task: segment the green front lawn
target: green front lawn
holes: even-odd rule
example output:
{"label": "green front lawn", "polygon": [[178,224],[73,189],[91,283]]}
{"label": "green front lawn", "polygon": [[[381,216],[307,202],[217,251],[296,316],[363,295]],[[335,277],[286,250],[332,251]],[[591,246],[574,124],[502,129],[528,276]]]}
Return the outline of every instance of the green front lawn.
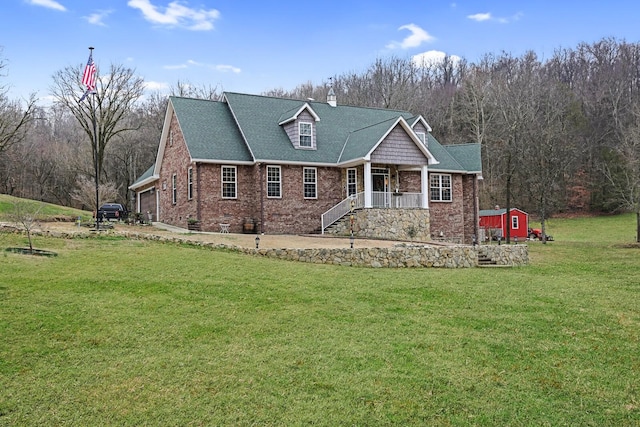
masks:
{"label": "green front lawn", "polygon": [[[64,240],[36,238],[35,247],[59,252],[55,259],[0,253],[0,425],[380,425],[548,425],[639,426],[640,420],[640,250],[620,247],[635,236],[632,215],[617,217],[551,221],[549,231],[557,240],[546,245],[531,243],[531,266],[508,269],[369,269],[294,263],[179,245],[108,238]],[[0,248],[24,245],[24,237],[0,233]],[[578,232],[594,226],[593,239]]]}

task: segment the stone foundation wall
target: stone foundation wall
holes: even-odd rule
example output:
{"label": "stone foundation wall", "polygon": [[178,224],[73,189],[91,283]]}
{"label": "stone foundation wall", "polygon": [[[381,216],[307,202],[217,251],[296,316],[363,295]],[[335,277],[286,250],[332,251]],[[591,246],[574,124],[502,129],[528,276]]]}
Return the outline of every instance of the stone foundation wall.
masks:
{"label": "stone foundation wall", "polygon": [[[364,209],[354,212],[355,219],[354,224],[354,236],[361,238],[415,241],[419,241],[426,242],[431,240],[430,229],[429,209],[372,209]],[[350,224],[349,215],[348,215],[327,233],[341,235],[350,235]]]}

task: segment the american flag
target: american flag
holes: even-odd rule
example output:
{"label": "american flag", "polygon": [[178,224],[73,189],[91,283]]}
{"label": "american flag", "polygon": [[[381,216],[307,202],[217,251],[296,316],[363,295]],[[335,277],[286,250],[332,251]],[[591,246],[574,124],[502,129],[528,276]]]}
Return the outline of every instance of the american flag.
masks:
{"label": "american flag", "polygon": [[92,56],[92,52],[91,52],[86,66],[83,75],[82,80],[82,84],[86,86],[88,92],[92,92],[95,91],[96,85],[96,74],[97,74],[95,65]]}

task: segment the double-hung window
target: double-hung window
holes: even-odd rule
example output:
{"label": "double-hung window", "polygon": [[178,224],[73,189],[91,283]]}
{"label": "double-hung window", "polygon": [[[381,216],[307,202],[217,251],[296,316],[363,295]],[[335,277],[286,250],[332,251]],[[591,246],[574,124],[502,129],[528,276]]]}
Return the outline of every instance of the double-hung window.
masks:
{"label": "double-hung window", "polygon": [[299,147],[305,147],[312,148],[312,123],[306,122],[299,122]]}
{"label": "double-hung window", "polygon": [[188,168],[188,183],[187,192],[188,200],[191,200],[193,197],[193,168],[189,167],[191,168]]}
{"label": "double-hung window", "polygon": [[178,175],[174,174],[172,176],[172,204],[174,204],[174,206],[177,202],[177,176]]}
{"label": "double-hung window", "polygon": [[317,199],[317,168],[305,167],[303,170],[303,182],[304,199]]}
{"label": "double-hung window", "polygon": [[281,198],[281,170],[280,166],[267,166],[267,198]]}
{"label": "double-hung window", "polygon": [[441,174],[430,174],[430,197],[432,201],[452,201],[452,188],[451,175]]}
{"label": "double-hung window", "polygon": [[237,170],[235,166],[222,166],[221,170],[222,194],[222,198],[227,199],[233,199],[237,197]]}
{"label": "double-hung window", "polygon": [[347,168],[347,197],[357,194],[357,169],[353,168],[349,168],[348,170]]}

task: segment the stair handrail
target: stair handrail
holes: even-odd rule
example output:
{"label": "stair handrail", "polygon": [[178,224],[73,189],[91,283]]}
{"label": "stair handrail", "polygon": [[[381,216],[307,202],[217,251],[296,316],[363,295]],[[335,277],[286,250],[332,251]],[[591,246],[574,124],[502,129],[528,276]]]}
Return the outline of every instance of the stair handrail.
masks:
{"label": "stair handrail", "polygon": [[324,234],[325,230],[331,225],[343,217],[351,211],[351,202],[354,202],[353,209],[360,209],[364,207],[364,192],[360,192],[346,198],[322,214],[321,220],[322,224],[322,234]]}

